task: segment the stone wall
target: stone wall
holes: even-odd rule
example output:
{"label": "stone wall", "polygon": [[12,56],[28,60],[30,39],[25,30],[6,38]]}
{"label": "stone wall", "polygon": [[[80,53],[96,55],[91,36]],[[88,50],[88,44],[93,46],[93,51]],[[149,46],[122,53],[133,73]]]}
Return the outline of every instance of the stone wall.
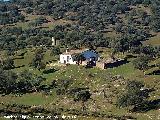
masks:
{"label": "stone wall", "polygon": [[82,61],[81,65],[85,66],[86,64],[87,66],[87,61]]}
{"label": "stone wall", "polygon": [[105,69],[105,63],[103,62],[96,62],[96,67],[103,69]]}

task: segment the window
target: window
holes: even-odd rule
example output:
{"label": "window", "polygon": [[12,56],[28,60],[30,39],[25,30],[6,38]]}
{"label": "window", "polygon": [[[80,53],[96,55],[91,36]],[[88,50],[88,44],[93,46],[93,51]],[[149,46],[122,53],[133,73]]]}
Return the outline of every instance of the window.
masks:
{"label": "window", "polygon": [[67,62],[69,62],[70,56],[67,56]]}

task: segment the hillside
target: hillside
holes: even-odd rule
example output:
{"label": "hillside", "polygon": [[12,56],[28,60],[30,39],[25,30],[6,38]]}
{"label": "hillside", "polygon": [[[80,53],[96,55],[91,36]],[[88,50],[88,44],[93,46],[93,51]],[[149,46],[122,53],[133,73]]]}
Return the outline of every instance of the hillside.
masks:
{"label": "hillside", "polygon": [[[23,114],[31,117],[27,119],[36,119],[35,116],[39,116],[52,117],[50,119],[65,120],[69,119],[82,120],[126,120],[130,119],[145,120],[158,120],[160,117],[160,4],[159,0],[75,0],[14,0],[8,2],[0,1],[0,119],[5,119],[3,115],[12,115],[19,116],[19,120]],[[100,55],[100,59],[104,61],[113,58],[124,59],[126,62],[105,69],[95,68],[97,67],[89,68],[87,66],[75,65],[67,65],[59,64],[59,55],[67,49],[81,49],[88,48],[94,50]],[[59,43],[55,46],[52,46],[52,36]],[[76,60],[80,60],[79,56],[77,56]]]}

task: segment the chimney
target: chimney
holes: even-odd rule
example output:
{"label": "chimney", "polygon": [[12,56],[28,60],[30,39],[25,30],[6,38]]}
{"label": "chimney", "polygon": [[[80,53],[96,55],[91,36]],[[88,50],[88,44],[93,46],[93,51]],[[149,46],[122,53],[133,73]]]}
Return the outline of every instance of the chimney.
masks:
{"label": "chimney", "polygon": [[52,46],[55,46],[56,45],[56,41],[54,37],[52,37]]}
{"label": "chimney", "polygon": [[69,48],[67,48],[66,51],[67,54],[69,52]]}

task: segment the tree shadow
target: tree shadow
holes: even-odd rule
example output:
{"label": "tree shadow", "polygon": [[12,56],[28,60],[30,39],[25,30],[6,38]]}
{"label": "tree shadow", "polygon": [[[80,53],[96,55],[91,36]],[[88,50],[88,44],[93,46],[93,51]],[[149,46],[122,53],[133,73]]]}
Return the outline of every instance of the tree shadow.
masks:
{"label": "tree shadow", "polygon": [[22,66],[17,66],[12,69],[18,68],[25,67],[25,65],[20,65]]}
{"label": "tree shadow", "polygon": [[160,109],[160,99],[156,99],[158,100],[147,101],[144,103],[140,105],[134,107],[131,111],[134,112],[147,112],[147,111]]}
{"label": "tree shadow", "polygon": [[43,74],[47,74],[57,72],[55,71],[59,71],[53,68],[52,69],[48,69],[43,71]]}
{"label": "tree shadow", "polygon": [[133,58],[137,58],[137,56],[133,55],[128,55],[127,54],[126,59]]}
{"label": "tree shadow", "polygon": [[160,75],[160,70],[156,70],[152,72],[147,75]]}
{"label": "tree shadow", "polygon": [[42,85],[37,89],[40,91],[48,91],[46,92],[50,91],[51,87],[47,85]]}
{"label": "tree shadow", "polygon": [[151,68],[153,68],[157,66],[154,64],[149,66]]}
{"label": "tree shadow", "polygon": [[40,26],[37,28],[48,28],[50,27]]}
{"label": "tree shadow", "polygon": [[26,51],[22,53],[17,56],[23,56],[28,52]]}
{"label": "tree shadow", "polygon": [[148,34],[146,39],[142,40],[145,41],[151,40],[149,39],[152,38],[156,36],[155,34]]}
{"label": "tree shadow", "polygon": [[19,59],[24,59],[23,55],[22,57],[15,57],[14,60]]}
{"label": "tree shadow", "polygon": [[125,60],[117,61],[113,63],[107,63],[105,66],[105,68],[112,68],[116,67],[129,63],[129,62],[126,58]]}
{"label": "tree shadow", "polygon": [[153,34],[149,34],[150,36],[148,37],[152,38],[150,37],[155,37],[157,35]]}

